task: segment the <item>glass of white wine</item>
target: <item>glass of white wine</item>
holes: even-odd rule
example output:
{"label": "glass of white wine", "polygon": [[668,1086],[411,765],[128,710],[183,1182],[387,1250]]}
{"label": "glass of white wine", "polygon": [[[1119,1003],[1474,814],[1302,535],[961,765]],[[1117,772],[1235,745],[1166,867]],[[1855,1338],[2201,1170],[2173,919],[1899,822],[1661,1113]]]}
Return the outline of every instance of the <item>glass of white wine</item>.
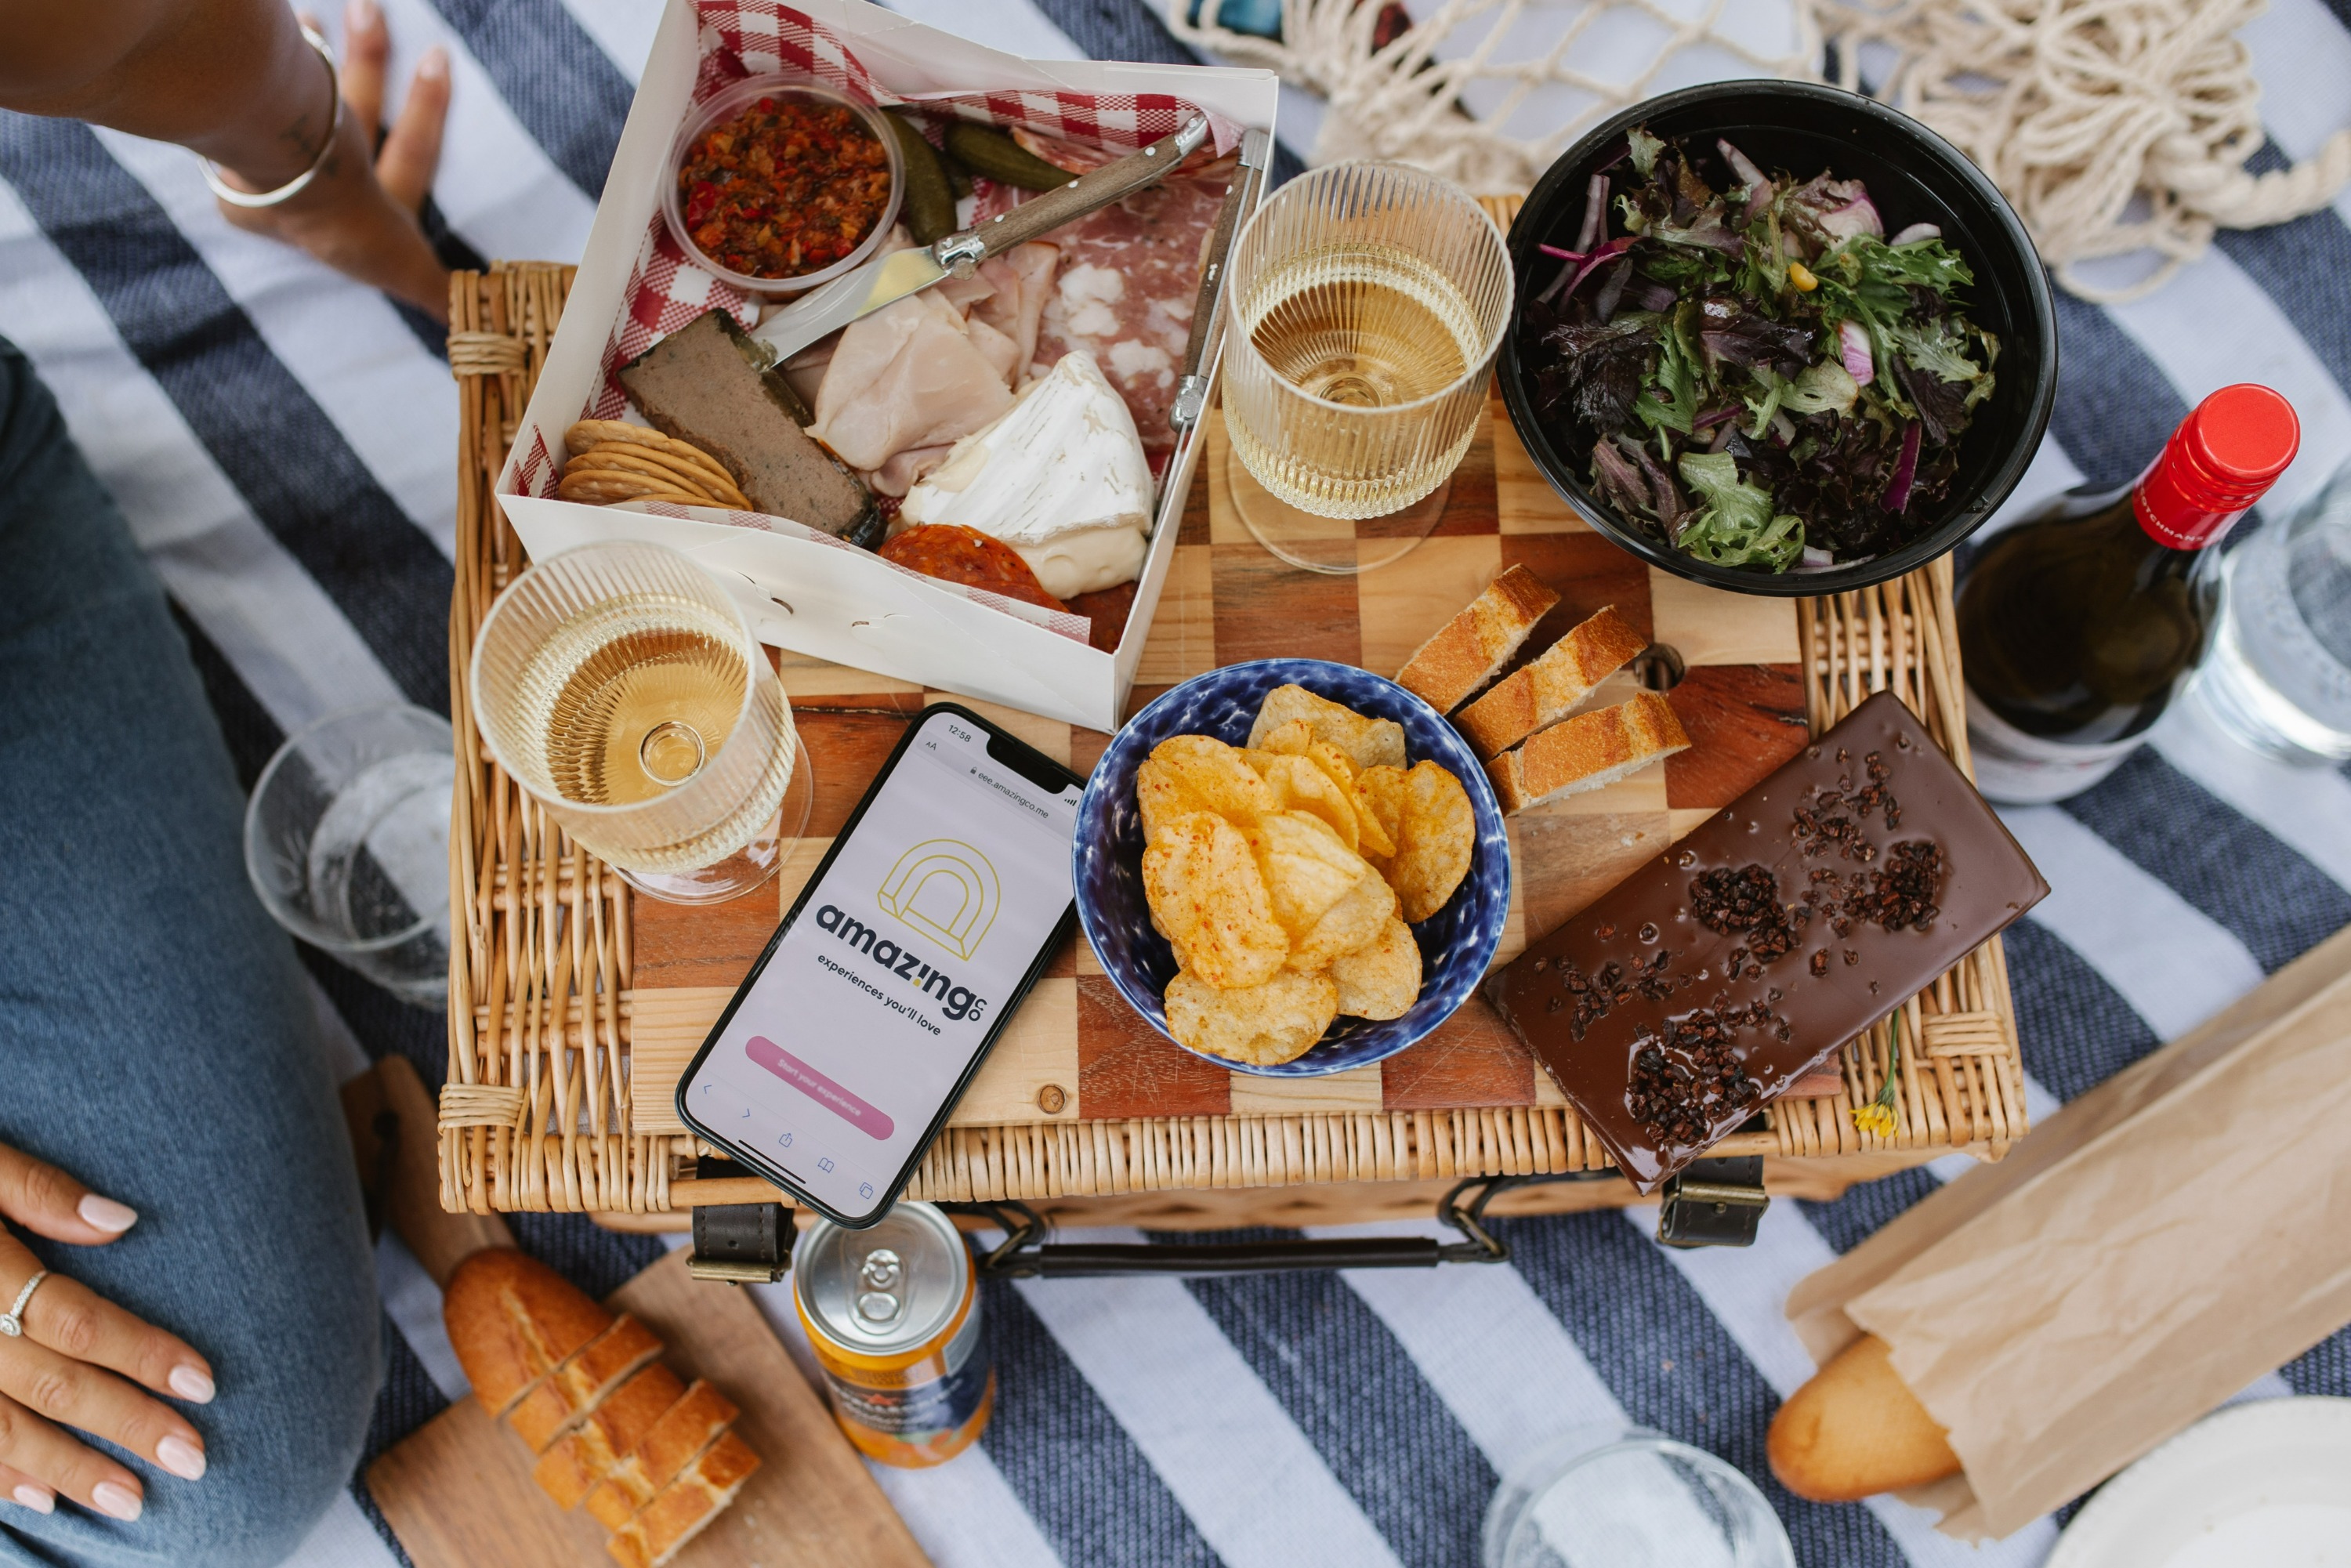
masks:
{"label": "glass of white wine", "polygon": [[497,761],[579,844],[611,865],[637,890],[686,904],[721,902],[758,888],[776,874],[805,826],[813,795],[812,774],[781,687],[742,610],[714,578],[682,554],[647,542],[590,544],[535,564],[498,598],[477,637],[470,672],[475,722]]}
{"label": "glass of white wine", "polygon": [[1402,164],[1348,162],[1296,178],[1264,202],[1236,243],[1226,289],[1229,319],[1222,397],[1227,433],[1241,467],[1228,472],[1234,507],[1257,539],[1283,561],[1312,570],[1342,574],[1387,564],[1413,549],[1440,520],[1452,475],[1478,432],[1492,367],[1511,314],[1514,279],[1501,232],[1470,195],[1453,182]]}

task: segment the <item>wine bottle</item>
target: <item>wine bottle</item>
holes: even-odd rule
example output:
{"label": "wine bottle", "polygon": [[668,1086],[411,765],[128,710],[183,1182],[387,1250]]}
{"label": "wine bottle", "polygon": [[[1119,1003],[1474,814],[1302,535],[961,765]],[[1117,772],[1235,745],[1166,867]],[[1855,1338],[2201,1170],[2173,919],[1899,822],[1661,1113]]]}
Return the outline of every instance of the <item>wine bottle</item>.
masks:
{"label": "wine bottle", "polygon": [[1979,785],[1994,800],[2038,803],[2065,799],[2098,782],[2137,747],[2205,652],[2217,585],[2215,545],[2289,465],[2298,449],[2299,423],[2286,400],[2270,388],[2245,382],[2212,392],[2184,419],[2146,471],[2127,487],[2074,491],[1984,544],[1958,584],[1957,627],[1967,680],[1969,730]]}

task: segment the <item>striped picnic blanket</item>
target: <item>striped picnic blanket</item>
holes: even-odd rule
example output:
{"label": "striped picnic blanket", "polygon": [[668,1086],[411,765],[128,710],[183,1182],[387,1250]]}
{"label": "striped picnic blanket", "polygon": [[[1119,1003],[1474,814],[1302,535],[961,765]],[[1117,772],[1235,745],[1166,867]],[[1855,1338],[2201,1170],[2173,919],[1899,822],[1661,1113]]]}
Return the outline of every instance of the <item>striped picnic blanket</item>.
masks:
{"label": "striped picnic blanket", "polygon": [[[1497,1477],[1569,1426],[1628,1418],[1723,1454],[1764,1486],[1808,1564],[2040,1563],[2060,1521],[1971,1550],[1936,1535],[1926,1515],[1890,1500],[1835,1508],[1802,1503],[1775,1486],[1761,1458],[1770,1413],[1813,1368],[1781,1316],[1788,1287],[1956,1172],[1937,1166],[1857,1188],[1835,1203],[1775,1203],[1753,1249],[1677,1253],[1650,1241],[1651,1209],[1508,1223],[1508,1266],[1222,1281],[1031,1281],[988,1293],[1002,1396],[983,1446],[935,1472],[882,1472],[887,1492],[941,1564],[1468,1564]],[[457,411],[439,333],[420,319],[221,220],[187,153],[106,131],[0,114],[0,329],[32,356],[168,586],[248,781],[287,730],[331,710],[399,696],[444,712]],[[2119,773],[2074,802],[2005,813],[2055,891],[2011,933],[2009,948],[2036,1115],[2215,1011],[2351,918],[2351,778],[2262,764],[2175,718]],[[2304,418],[2304,454],[2270,504],[2290,507],[2351,451],[2351,195],[2332,210],[2264,232],[2234,235],[2153,298],[2104,309],[2060,295],[2064,373],[2052,433],[2011,513],[2079,482],[2126,480],[2200,394],[2240,379],[2278,386]],[[578,256],[659,11],[651,0],[387,0],[398,78],[436,41],[455,58],[452,121],[429,224],[451,257]],[[2265,88],[2263,165],[2306,154],[2351,118],[2351,0],[2281,0],[2246,32]],[[1188,60],[1145,0],[897,0],[903,10],[1029,56]],[[429,1279],[390,1237],[380,1256],[392,1354],[371,1444],[392,1443],[464,1392]],[[443,1028],[310,954],[324,1029],[350,1068],[398,1050],[439,1081]],[[650,1262],[658,1243],[605,1234],[579,1217],[516,1216],[521,1242],[599,1293]],[[401,1557],[358,1481],[295,1562],[378,1566]],[[2351,1394],[2351,1335],[2338,1334],[2247,1391]],[[1311,147],[1317,104],[1285,89],[1284,143]]]}

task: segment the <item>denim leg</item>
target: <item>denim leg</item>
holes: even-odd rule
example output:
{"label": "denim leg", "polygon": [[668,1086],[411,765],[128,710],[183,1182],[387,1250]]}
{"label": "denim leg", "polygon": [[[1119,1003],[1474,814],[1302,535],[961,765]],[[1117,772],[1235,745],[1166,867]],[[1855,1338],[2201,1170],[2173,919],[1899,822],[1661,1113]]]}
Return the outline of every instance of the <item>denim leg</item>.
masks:
{"label": "denim leg", "polygon": [[271,1564],[296,1546],[352,1475],[380,1375],[379,1305],[349,1144],[299,962],[251,891],[241,865],[241,795],[185,645],[119,513],[71,445],[52,399],[20,354],[0,340],[0,1140],[60,1166],[141,1215],[122,1240],[91,1249],[26,1239],[45,1264],[185,1339],[211,1359],[219,1394],[210,1406],[180,1406],[206,1438],[209,1474],[193,1483],[123,1455],[147,1483],[143,1518],[125,1525],[65,1501],[47,1518],[0,1501],[0,1564]]}

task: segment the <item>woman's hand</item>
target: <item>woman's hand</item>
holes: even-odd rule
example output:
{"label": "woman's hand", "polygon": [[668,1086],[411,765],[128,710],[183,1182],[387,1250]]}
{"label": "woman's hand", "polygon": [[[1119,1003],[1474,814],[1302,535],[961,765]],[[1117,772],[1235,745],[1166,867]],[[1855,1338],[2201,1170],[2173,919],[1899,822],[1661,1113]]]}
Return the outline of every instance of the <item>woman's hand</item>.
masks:
{"label": "woman's hand", "polygon": [[[333,268],[413,303],[437,320],[446,320],[448,277],[419,225],[418,214],[437,165],[450,91],[448,56],[436,46],[423,56],[398,115],[377,150],[390,45],[384,20],[374,0],[351,0],[346,10],[345,44],[340,71],[345,110],[333,148],[308,188],[281,204],[260,209],[221,204],[224,214],[235,225],[294,244]],[[225,176],[235,184],[260,189],[230,170]]]}
{"label": "woman's hand", "polygon": [[[54,1511],[57,1494],[119,1520],[137,1520],[143,1507],[143,1485],[135,1472],[69,1435],[72,1427],[153,1459],[162,1469],[194,1481],[204,1474],[204,1437],[179,1412],[145,1391],[196,1404],[209,1403],[215,1392],[208,1363],[185,1343],[113,1305],[60,1272],[41,1281],[23,1311],[21,1337],[0,1337],[0,1487],[19,1505],[45,1513]],[[54,1167],[0,1144],[0,1216],[39,1236],[78,1246],[110,1243],[136,1222],[134,1210],[94,1193]],[[15,1235],[0,1228],[0,1312],[5,1309],[42,1265]]]}

